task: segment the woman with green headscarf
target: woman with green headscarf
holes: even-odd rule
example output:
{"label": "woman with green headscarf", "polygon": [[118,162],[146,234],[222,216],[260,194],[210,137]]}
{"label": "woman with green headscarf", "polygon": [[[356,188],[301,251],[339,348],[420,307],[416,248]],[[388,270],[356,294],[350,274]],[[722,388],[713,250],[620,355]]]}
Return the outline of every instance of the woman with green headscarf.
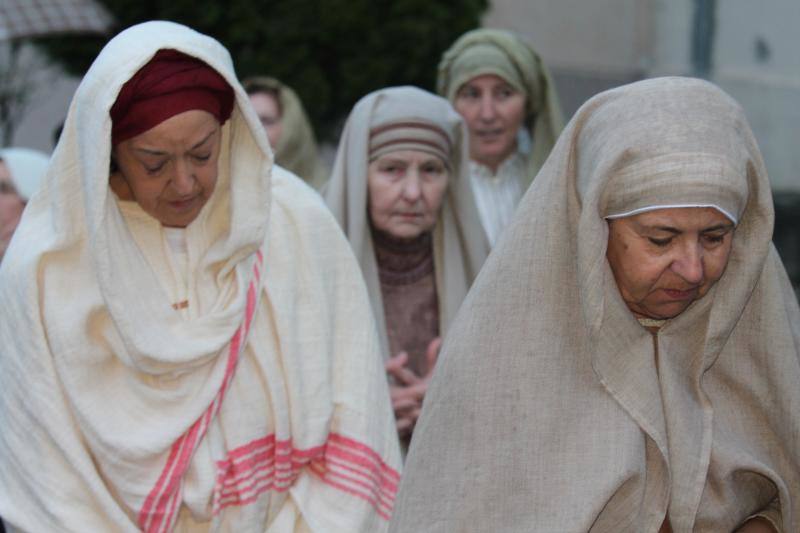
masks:
{"label": "woman with green headscarf", "polygon": [[327,171],[318,156],[317,144],[312,126],[300,99],[294,90],[272,77],[261,76],[244,79],[242,83],[258,116],[267,134],[269,142],[275,154],[276,163],[297,175],[318,191],[327,179]]}
{"label": "woman with green headscarf", "polygon": [[439,93],[449,99],[468,125],[470,139],[470,175],[482,224],[492,246],[511,219],[517,204],[547,157],[563,126],[562,114],[551,76],[538,54],[529,44],[511,32],[491,29],[479,29],[465,33],[445,53],[439,65],[437,86]]}

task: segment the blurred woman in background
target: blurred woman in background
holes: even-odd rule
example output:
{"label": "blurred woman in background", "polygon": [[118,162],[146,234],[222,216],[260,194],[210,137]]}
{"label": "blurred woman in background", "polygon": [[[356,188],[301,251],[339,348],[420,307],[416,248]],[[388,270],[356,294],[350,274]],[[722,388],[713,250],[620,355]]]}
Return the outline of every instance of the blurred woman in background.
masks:
{"label": "blurred woman in background", "polygon": [[467,173],[467,135],[461,119],[445,99],[413,87],[396,87],[376,91],[361,99],[350,114],[341,138],[332,177],[326,188],[325,200],[344,230],[361,266],[378,323],[384,356],[392,383],[391,389],[399,433],[406,443],[415,424],[438,351],[438,347],[488,252],[488,246],[479,222]]}
{"label": "blurred woman in background", "polygon": [[492,29],[477,29],[464,34],[445,52],[439,65],[437,84],[439,94],[445,96],[464,119],[469,130],[470,162],[470,177],[483,227],[492,246],[513,216],[516,206],[547,157],[563,126],[562,114],[554,84],[548,70],[535,50],[526,42],[511,32]]}
{"label": "blurred woman in background", "polygon": [[270,145],[273,149],[276,163],[300,177],[318,191],[328,179],[328,172],[318,156],[317,144],[311,123],[297,94],[291,88],[274,78],[262,76],[244,79],[242,83],[267,135]]}

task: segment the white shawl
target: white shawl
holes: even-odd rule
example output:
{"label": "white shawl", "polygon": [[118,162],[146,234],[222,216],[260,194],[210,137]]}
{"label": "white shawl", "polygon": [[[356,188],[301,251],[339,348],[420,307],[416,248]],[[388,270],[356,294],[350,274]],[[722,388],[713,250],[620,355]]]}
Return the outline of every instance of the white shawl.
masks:
{"label": "white shawl", "polygon": [[[217,41],[174,23],[150,22],[123,31],[103,49],[82,82],[71,105],[63,133],[40,193],[30,202],[0,271],[0,391],[0,517],[22,530],[117,531],[377,531],[385,529],[398,479],[399,453],[368,297],[349,246],[318,196],[295,177],[275,166],[261,126],[236,78],[229,54]],[[217,188],[197,219],[186,228],[189,276],[183,283],[174,273],[160,224],[132,204],[119,202],[108,187],[111,123],[108,112],[124,82],[163,47],[199,57],[226,78],[237,94],[233,115],[224,125]],[[190,303],[184,311],[171,307],[182,292]]]}

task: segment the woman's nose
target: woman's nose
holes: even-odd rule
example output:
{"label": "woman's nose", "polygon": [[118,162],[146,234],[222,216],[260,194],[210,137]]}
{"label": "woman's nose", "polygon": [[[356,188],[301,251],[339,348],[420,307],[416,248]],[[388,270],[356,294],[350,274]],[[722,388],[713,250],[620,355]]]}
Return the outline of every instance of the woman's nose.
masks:
{"label": "woman's nose", "polygon": [[408,171],[403,184],[403,198],[410,202],[414,202],[419,199],[421,192],[419,171],[415,168],[410,168]]}
{"label": "woman's nose", "polygon": [[482,121],[486,122],[490,122],[496,117],[496,113],[495,104],[491,96],[492,95],[485,95],[481,97],[480,103],[479,116]]}
{"label": "woman's nose", "polygon": [[694,285],[701,283],[704,277],[703,253],[702,246],[698,243],[693,243],[683,248],[679,251],[679,256],[673,261],[672,270],[688,283]]}
{"label": "woman's nose", "polygon": [[184,162],[178,161],[175,166],[175,173],[172,180],[172,186],[175,191],[181,195],[187,195],[193,192],[195,179],[191,166]]}

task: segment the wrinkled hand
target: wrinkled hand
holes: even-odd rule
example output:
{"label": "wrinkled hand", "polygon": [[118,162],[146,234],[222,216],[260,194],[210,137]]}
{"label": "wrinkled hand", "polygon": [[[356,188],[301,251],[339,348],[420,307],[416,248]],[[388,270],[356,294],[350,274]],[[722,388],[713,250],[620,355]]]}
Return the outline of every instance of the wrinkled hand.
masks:
{"label": "wrinkled hand", "polygon": [[396,420],[397,429],[402,439],[411,435],[422,408],[422,403],[435,366],[441,344],[441,337],[436,337],[429,344],[426,350],[427,371],[423,376],[419,376],[407,367],[408,357],[407,352],[401,352],[388,360],[385,365],[387,373],[394,379],[394,383],[390,383],[390,394]]}

